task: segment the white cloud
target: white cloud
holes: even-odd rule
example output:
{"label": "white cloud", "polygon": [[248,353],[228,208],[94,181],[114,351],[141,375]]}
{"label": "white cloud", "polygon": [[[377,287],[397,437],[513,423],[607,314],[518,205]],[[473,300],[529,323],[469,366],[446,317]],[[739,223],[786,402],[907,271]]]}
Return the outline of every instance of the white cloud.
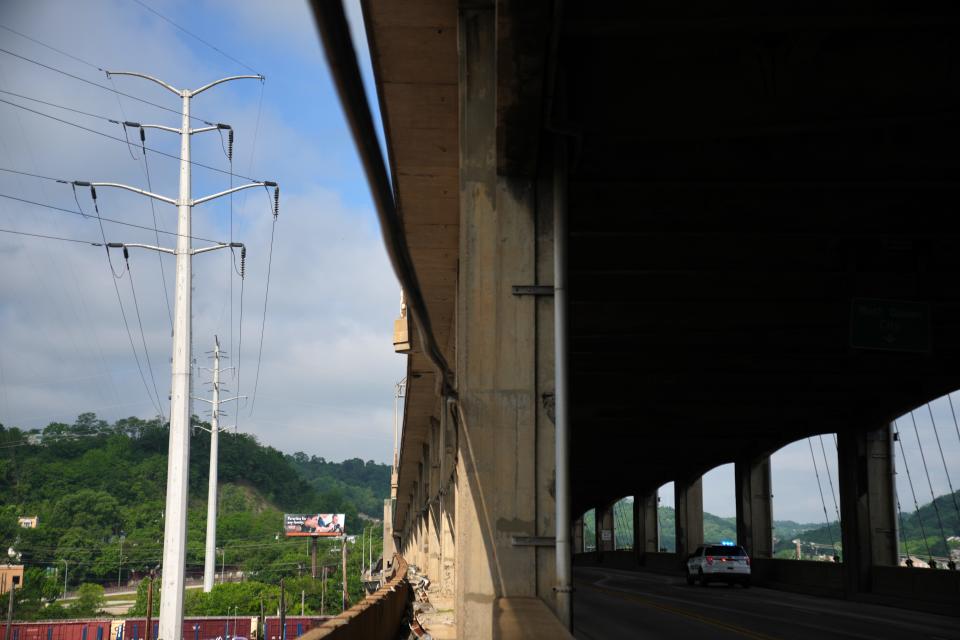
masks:
{"label": "white cloud", "polygon": [[[285,451],[301,450],[333,459],[356,456],[388,461],[392,445],[392,385],[403,373],[403,359],[392,353],[390,334],[398,293],[350,142],[331,89],[324,82],[309,87],[310,105],[287,99],[291,70],[303,69],[303,83],[318,83],[320,47],[305,3],[280,3],[265,16],[260,3],[234,3],[220,31],[203,31],[217,44],[247,39],[253,44],[236,55],[253,66],[266,60],[267,81],[255,150],[253,146],[260,88],[254,82],[229,85],[198,97],[192,111],[201,117],[232,124],[237,131],[236,171],[261,176],[281,182],[282,200],[276,231],[262,361],[255,412],[240,411],[240,428]],[[35,428],[91,410],[108,419],[154,413],[130,352],[103,248],[0,234],[0,423]],[[132,3],[104,0],[35,3],[19,0],[0,7],[1,22],[96,64],[145,71],[189,87],[220,77],[231,64]],[[104,180],[147,186],[143,168],[121,144],[0,104],[0,166],[71,179]],[[244,288],[241,394],[253,391],[272,219],[265,194],[252,191],[234,198],[234,239],[248,245],[248,273]],[[0,55],[0,88],[120,119],[120,109],[114,94]],[[168,412],[170,329],[156,254],[131,249],[130,263],[158,391]],[[194,344],[198,357],[210,348],[215,332],[226,345],[230,334],[229,255],[221,250],[194,259]],[[0,228],[100,241],[98,222],[0,198]],[[65,185],[0,172],[0,192],[76,210],[71,189]],[[148,202],[132,193],[100,188],[97,199],[103,216],[149,226],[154,223]],[[100,72],[5,32],[4,46],[102,84],[108,82]],[[195,209],[192,234],[220,241],[228,237],[228,204],[221,200]],[[176,193],[177,162],[148,151],[153,191]],[[117,88],[177,110],[177,98],[140,80],[115,78]],[[177,115],[122,97],[123,118],[176,125]],[[223,168],[228,166],[215,133],[193,138],[193,160]],[[109,241],[156,243],[154,232],[103,223]],[[194,167],[194,197],[226,188],[228,177]],[[119,137],[119,126],[42,106],[35,108]],[[137,348],[143,357],[128,277],[117,281]],[[177,156],[179,143],[174,135],[149,130],[146,145]],[[176,211],[166,204],[155,205],[161,229],[174,230]],[[239,280],[234,278],[234,351],[239,342]],[[185,3],[155,5],[172,18],[192,9]],[[93,213],[89,189],[77,192],[83,211]],[[173,283],[173,259],[162,257],[168,286]],[[303,118],[305,110],[316,109],[322,118]],[[114,252],[114,267],[123,269],[122,256]],[[161,244],[173,244],[172,236],[160,236]],[[216,2],[201,8],[218,10]]]}

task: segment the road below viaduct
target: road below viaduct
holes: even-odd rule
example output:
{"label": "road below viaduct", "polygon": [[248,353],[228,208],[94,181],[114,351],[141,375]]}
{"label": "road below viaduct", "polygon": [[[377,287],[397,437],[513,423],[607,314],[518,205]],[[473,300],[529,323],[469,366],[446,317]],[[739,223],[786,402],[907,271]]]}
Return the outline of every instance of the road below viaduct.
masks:
{"label": "road below viaduct", "polygon": [[688,586],[681,576],[577,566],[574,571],[575,583],[574,608],[574,636],[580,640],[604,639],[673,640],[678,638],[780,640],[830,640],[835,639],[892,640],[917,639],[932,640],[960,638],[955,618],[862,603],[796,594],[755,587],[746,589],[718,584],[706,587]]}

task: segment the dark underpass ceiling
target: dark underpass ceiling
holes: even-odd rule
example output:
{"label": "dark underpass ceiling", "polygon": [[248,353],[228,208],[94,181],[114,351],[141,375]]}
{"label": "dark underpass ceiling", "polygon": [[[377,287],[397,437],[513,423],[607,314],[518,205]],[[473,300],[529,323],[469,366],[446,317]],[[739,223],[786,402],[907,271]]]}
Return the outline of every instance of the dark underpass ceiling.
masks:
{"label": "dark underpass ceiling", "polygon": [[[708,470],[717,464],[764,454],[811,433],[878,426],[901,412],[960,385],[960,254],[957,250],[960,153],[960,22],[954,15],[917,13],[915,4],[889,5],[884,15],[864,16],[861,3],[826,3],[765,15],[746,2],[720,12],[713,4],[565,2],[559,58],[565,128],[572,131],[569,200],[570,355],[573,432],[574,512]],[[870,310],[885,314],[920,308],[921,320],[903,320],[888,345],[902,352],[852,347],[870,329]],[[861,299],[872,305],[853,313]]]}

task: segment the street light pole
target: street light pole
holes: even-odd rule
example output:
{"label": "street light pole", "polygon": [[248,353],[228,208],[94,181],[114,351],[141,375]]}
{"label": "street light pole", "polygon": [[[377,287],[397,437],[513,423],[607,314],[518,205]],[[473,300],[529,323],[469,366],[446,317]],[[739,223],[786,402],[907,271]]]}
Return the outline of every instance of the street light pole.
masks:
{"label": "street light pole", "polygon": [[122,566],[123,554],[123,544],[125,540],[125,536],[121,531],[120,540],[120,552],[118,564],[118,575],[117,584],[118,590],[121,585]]}

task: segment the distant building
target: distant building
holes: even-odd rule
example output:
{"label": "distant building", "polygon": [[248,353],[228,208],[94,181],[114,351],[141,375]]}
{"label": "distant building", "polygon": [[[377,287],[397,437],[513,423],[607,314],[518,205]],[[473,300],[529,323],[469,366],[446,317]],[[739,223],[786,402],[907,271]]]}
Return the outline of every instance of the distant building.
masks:
{"label": "distant building", "polygon": [[23,516],[18,518],[18,523],[20,527],[25,528],[29,528],[33,529],[37,528],[38,524],[38,516]]}
{"label": "distant building", "polygon": [[23,586],[23,573],[24,569],[23,565],[0,565],[0,595],[8,592],[12,583],[16,580],[19,589]]}

